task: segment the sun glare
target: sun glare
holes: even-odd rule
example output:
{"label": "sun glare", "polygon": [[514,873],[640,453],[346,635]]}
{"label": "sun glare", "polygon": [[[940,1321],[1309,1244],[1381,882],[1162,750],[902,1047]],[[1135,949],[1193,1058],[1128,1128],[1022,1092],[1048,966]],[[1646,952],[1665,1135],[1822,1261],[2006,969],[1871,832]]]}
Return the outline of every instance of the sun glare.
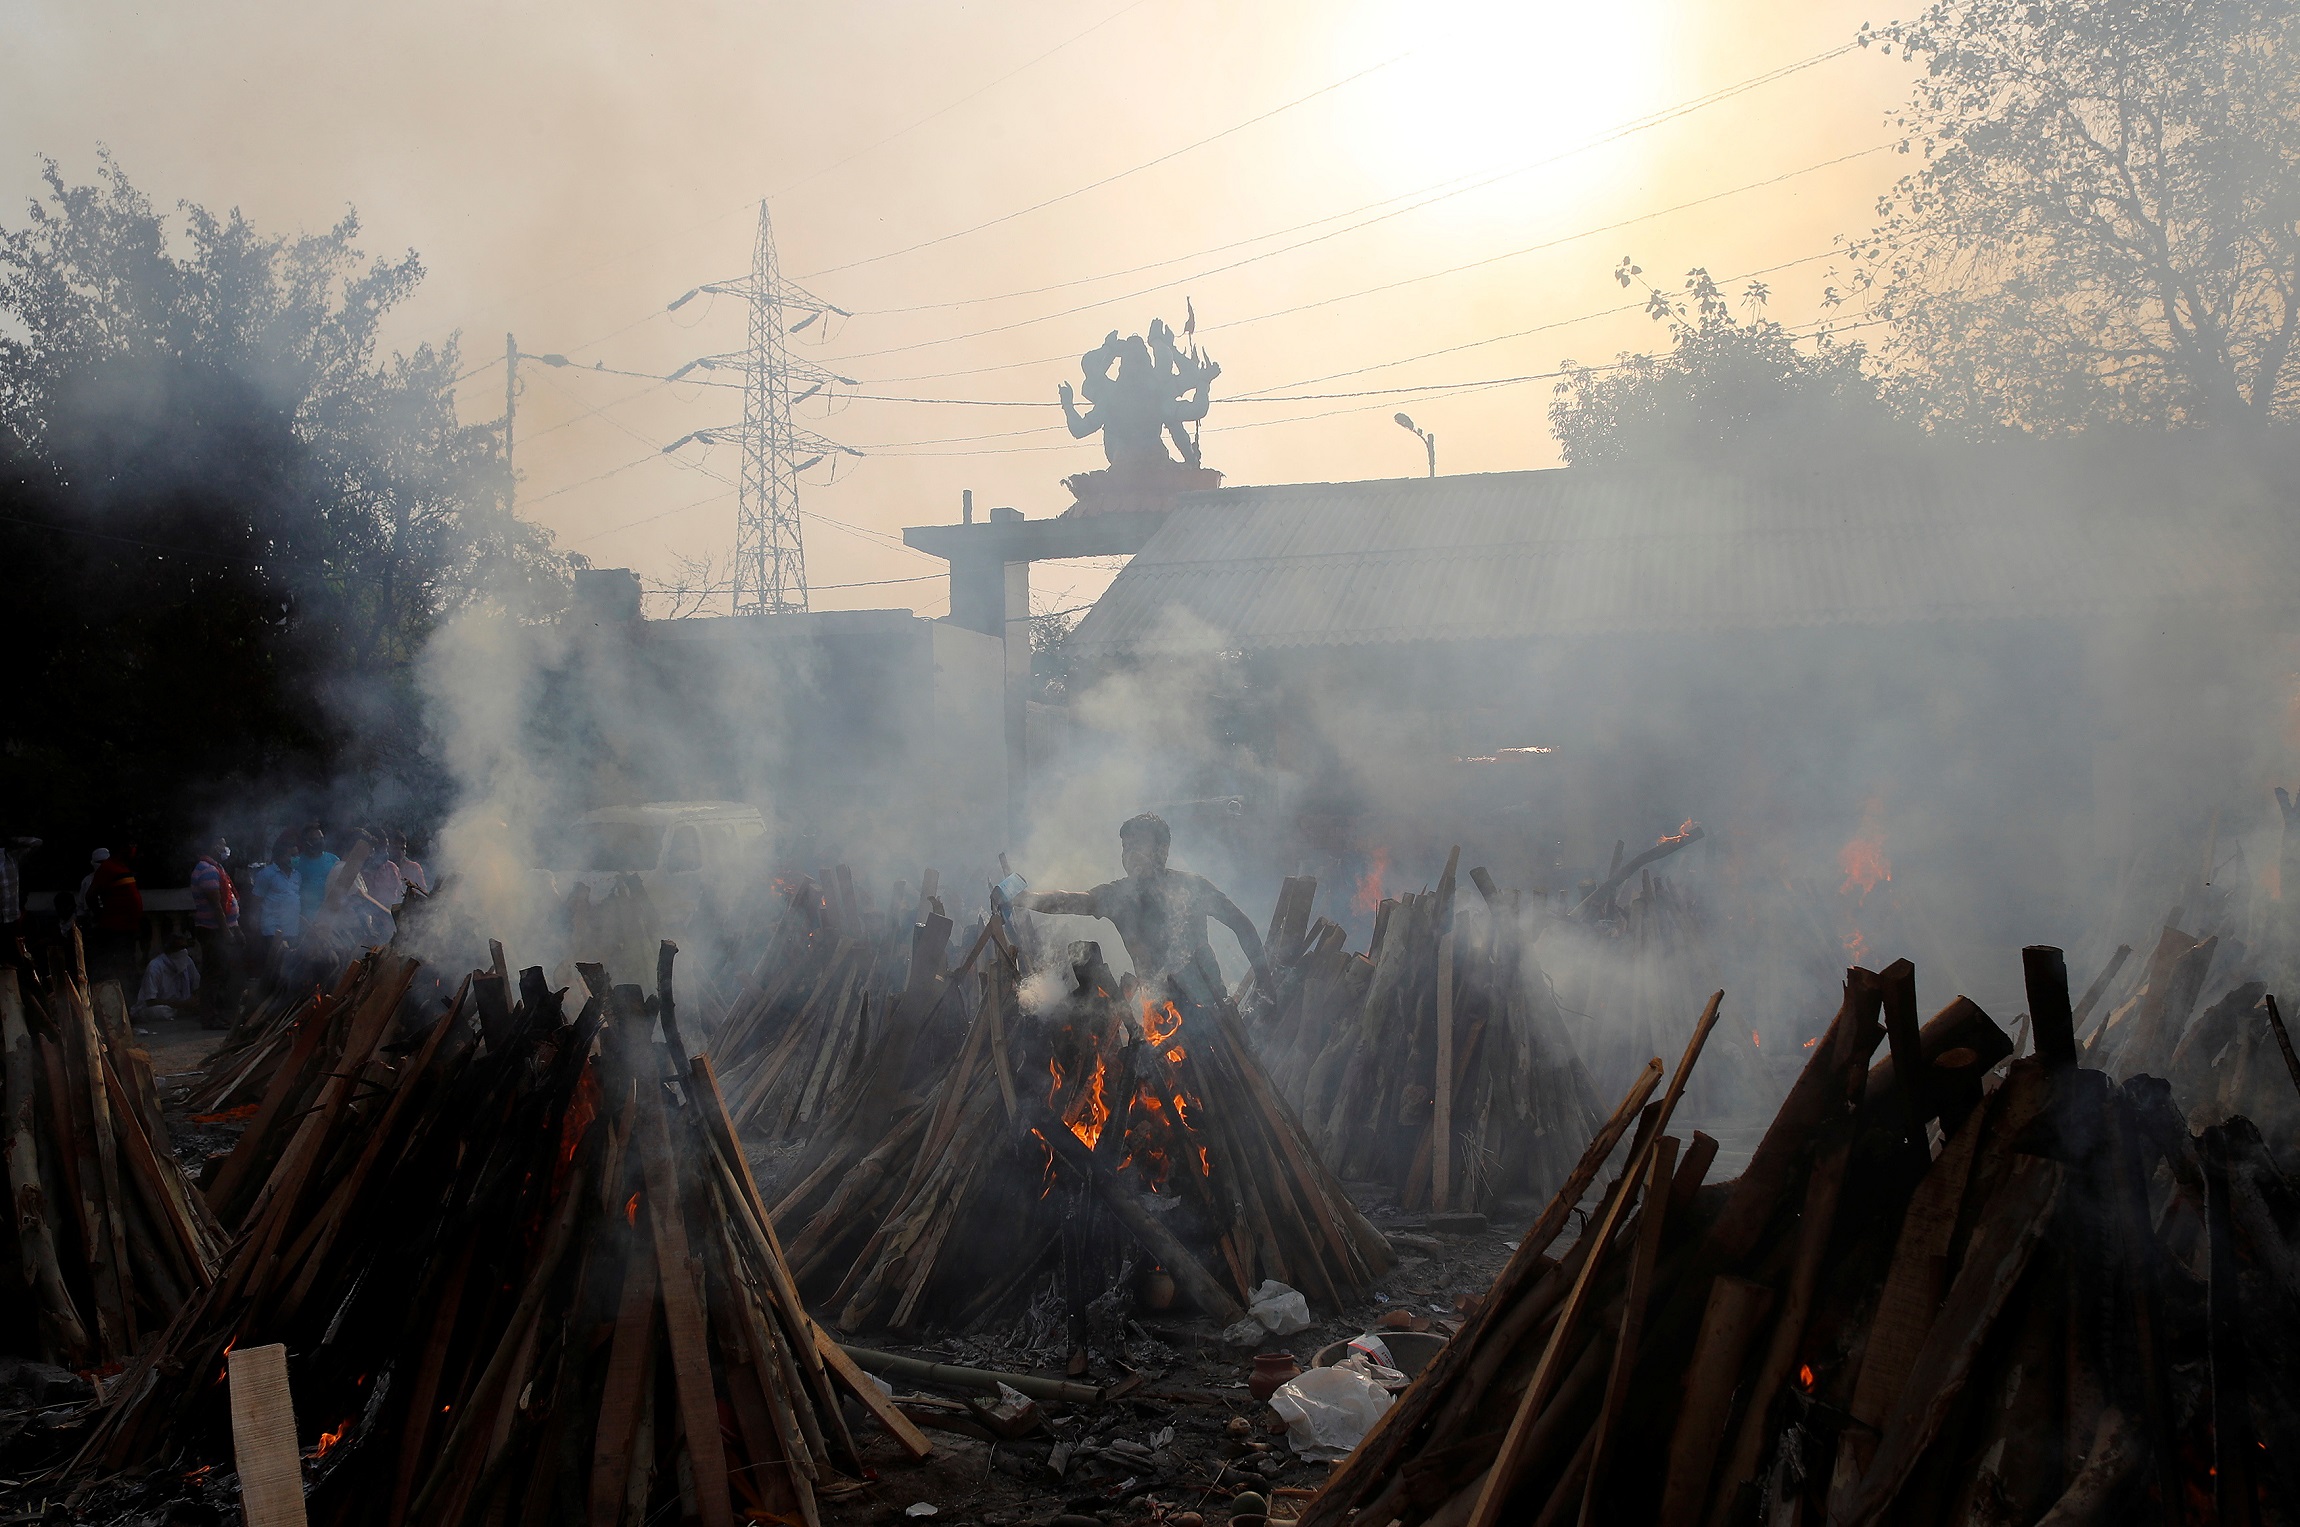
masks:
{"label": "sun glare", "polygon": [[[1356,15],[1360,44],[1371,54],[1388,44],[1411,53],[1369,85],[1363,112],[1353,115],[1353,151],[1362,168],[1386,187],[1397,189],[1511,168],[1576,147],[1662,103],[1666,49],[1658,7],[1645,0],[1603,6],[1494,0],[1426,0],[1418,5],[1369,4]],[[1619,178],[1630,143],[1579,155],[1506,183],[1524,206],[1527,195],[1544,204],[1578,199]],[[1457,210],[1484,221],[1472,195]]]}

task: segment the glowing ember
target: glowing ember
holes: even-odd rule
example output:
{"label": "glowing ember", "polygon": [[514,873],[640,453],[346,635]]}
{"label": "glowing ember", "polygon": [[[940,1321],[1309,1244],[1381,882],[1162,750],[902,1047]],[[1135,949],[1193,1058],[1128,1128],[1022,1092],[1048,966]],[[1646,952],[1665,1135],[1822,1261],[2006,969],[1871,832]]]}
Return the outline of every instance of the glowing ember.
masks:
{"label": "glowing ember", "polygon": [[1699,828],[1695,819],[1687,818],[1675,834],[1664,835],[1657,839],[1657,846],[1673,844],[1685,842]]}
{"label": "glowing ember", "polygon": [[1798,1374],[1798,1383],[1800,1388],[1808,1392],[1813,1388],[1815,1377],[1813,1370],[1809,1365],[1801,1365]]}
{"label": "glowing ember", "polygon": [[629,1224],[635,1226],[641,1194],[635,1191],[628,1201],[626,1207],[626,1217]]}
{"label": "glowing ember", "polygon": [[1388,855],[1386,848],[1372,851],[1368,868],[1357,887],[1351,903],[1353,913],[1370,914],[1377,910],[1383,897],[1382,883],[1387,871]]}
{"label": "glowing ember", "polygon": [[1752,1034],[1752,1043],[1753,1047],[1761,1048],[1761,1038],[1759,1032],[1753,1029]]}
{"label": "glowing ember", "polygon": [[1891,864],[1884,851],[1881,797],[1873,796],[1865,803],[1860,831],[1844,845],[1839,854],[1839,863],[1846,876],[1839,894],[1856,894],[1862,902],[1878,883],[1891,881]]}
{"label": "glowing ember", "polygon": [[1818,1043],[1818,1035],[1803,1042],[1801,1048],[1806,1049],[1811,1049],[1816,1047]]}
{"label": "glowing ember", "polygon": [[192,1115],[192,1122],[202,1124],[237,1122],[254,1118],[262,1106],[257,1103],[250,1103],[219,1112]]}

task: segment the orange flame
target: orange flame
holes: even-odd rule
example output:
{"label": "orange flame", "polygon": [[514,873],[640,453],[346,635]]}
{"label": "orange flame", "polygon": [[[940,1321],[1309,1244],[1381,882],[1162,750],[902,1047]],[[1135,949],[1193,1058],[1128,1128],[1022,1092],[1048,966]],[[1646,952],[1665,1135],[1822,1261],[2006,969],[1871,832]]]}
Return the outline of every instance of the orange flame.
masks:
{"label": "orange flame", "polygon": [[1812,1368],[1808,1365],[1801,1365],[1798,1374],[1798,1386],[1809,1393],[1814,1386],[1815,1376]]}
{"label": "orange flame", "polygon": [[1378,848],[1372,851],[1369,866],[1357,887],[1351,903],[1353,913],[1368,914],[1376,911],[1383,897],[1382,883],[1387,871],[1389,857],[1386,849]]}
{"label": "orange flame", "polygon": [[1686,841],[1696,829],[1698,825],[1694,819],[1688,818],[1681,825],[1676,833],[1662,836],[1657,839],[1657,847]]}
{"label": "orange flame", "polygon": [[336,1431],[331,1433],[323,1432],[318,1441],[315,1458],[322,1458],[349,1434],[352,1422],[348,1419],[341,1423]]}
{"label": "orange flame", "polygon": [[1801,1048],[1806,1049],[1812,1049],[1816,1047],[1818,1043],[1818,1035],[1803,1042]]}
{"label": "orange flame", "polygon": [[1845,952],[1850,963],[1859,966],[1865,966],[1868,959],[1868,949],[1864,935],[1857,927],[1844,941]]}
{"label": "orange flame", "polygon": [[[1087,1085],[1063,1122],[1080,1141],[1091,1150],[1097,1145],[1111,1112],[1105,1097],[1106,1065],[1098,1054]],[[1060,1086],[1060,1068],[1050,1063],[1057,1075],[1057,1092]]]}
{"label": "orange flame", "polygon": [[635,1227],[637,1215],[641,1194],[635,1191],[628,1201],[626,1207],[626,1214],[627,1222]]}
{"label": "orange flame", "polygon": [[1881,796],[1871,796],[1864,805],[1860,831],[1844,845],[1839,854],[1839,863],[1846,876],[1839,894],[1856,894],[1862,902],[1878,883],[1891,880],[1891,864],[1884,851]]}
{"label": "orange flame", "polygon": [[1186,1060],[1186,1051],[1183,1047],[1177,1046],[1165,1051],[1165,1057],[1169,1062],[1178,1064]]}
{"label": "orange flame", "polygon": [[1752,1043],[1753,1047],[1761,1048],[1761,1038],[1759,1032],[1753,1029],[1752,1034]]}
{"label": "orange flame", "polygon": [[1146,999],[1142,1009],[1142,1026],[1145,1039],[1154,1047],[1163,1047],[1182,1027],[1183,1019],[1174,1003],[1170,1000],[1154,1011]]}

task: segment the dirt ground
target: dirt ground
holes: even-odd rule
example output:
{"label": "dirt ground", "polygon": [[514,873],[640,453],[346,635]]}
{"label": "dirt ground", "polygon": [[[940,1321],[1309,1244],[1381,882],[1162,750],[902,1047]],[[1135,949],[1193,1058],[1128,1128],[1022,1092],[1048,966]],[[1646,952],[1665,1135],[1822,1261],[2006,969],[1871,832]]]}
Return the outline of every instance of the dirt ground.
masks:
{"label": "dirt ground", "polygon": [[[1136,1313],[1128,1353],[1148,1359],[1136,1390],[1095,1407],[1041,1403],[1046,1423],[1030,1436],[1004,1441],[929,1429],[936,1453],[914,1464],[881,1435],[857,1429],[878,1478],[825,1508],[826,1523],[858,1524],[920,1519],[987,1527],[1051,1523],[1183,1522],[1191,1512],[1214,1524],[1230,1519],[1233,1495],[1248,1490],[1268,1498],[1278,1519],[1292,1516],[1333,1465],[1295,1458],[1273,1410],[1250,1396],[1247,1380],[1255,1349],[1224,1346],[1217,1326],[1201,1317]],[[1306,1369],[1320,1348],[1380,1328],[1384,1317],[1426,1319],[1433,1334],[1448,1335],[1508,1259],[1513,1234],[1538,1212],[1538,1203],[1498,1205],[1488,1229],[1469,1234],[1434,1231],[1424,1216],[1395,1213],[1382,1189],[1359,1184],[1352,1193],[1402,1255],[1364,1303],[1285,1339],[1268,1338],[1259,1351],[1288,1351]],[[883,1349],[941,1362],[1061,1377],[1053,1367],[1022,1368],[999,1360],[1003,1333],[995,1328],[921,1346],[879,1345]],[[1109,1383],[1128,1377],[1115,1363],[1090,1374],[1090,1382]]]}

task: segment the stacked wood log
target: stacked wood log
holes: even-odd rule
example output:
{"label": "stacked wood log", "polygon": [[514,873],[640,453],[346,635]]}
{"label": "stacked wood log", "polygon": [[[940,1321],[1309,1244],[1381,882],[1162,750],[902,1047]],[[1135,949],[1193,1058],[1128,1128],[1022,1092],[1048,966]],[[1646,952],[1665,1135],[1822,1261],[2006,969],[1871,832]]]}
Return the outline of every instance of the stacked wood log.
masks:
{"label": "stacked wood log", "polygon": [[1061,997],[1048,1011],[1024,1012],[1022,954],[995,920],[952,976],[920,973],[898,1011],[927,1009],[969,985],[975,1003],[956,1062],[923,1098],[882,1095],[838,1132],[847,1142],[803,1164],[773,1212],[789,1233],[792,1266],[802,1288],[846,1330],[969,1325],[996,1310],[1042,1273],[1062,1267],[1073,1307],[1105,1290],[1079,1286],[1094,1247],[1128,1243],[1174,1279],[1187,1303],[1227,1321],[1238,1320],[1258,1283],[1275,1278],[1330,1312],[1363,1295],[1395,1257],[1327,1170],[1246,1043],[1235,1011],[1219,992],[1200,992],[1188,1012],[1110,975],[1094,943],[1072,944]]}
{"label": "stacked wood log", "polygon": [[[1796,1522],[1930,1524],[2286,1519],[2300,1488],[2294,1385],[2300,1373],[2300,1181],[2281,1171],[2243,1120],[2192,1133],[2156,1077],[2124,1082],[2080,1065],[2064,961],[2056,949],[2023,951],[2039,1053],[2006,1063],[2013,1041],[1964,998],[1919,1025],[1913,967],[1848,971],[1842,1004],[1740,1178],[1705,1187],[1714,1141],[1672,1137],[1669,1124],[1716,1000],[1660,1103],[1648,1104],[1663,1068],[1651,1061],[1463,1332],[1389,1411],[1303,1514],[1303,1524],[1665,1523],[1680,1527]],[[1570,1249],[1549,1255],[1580,1196],[1625,1134],[1625,1163]]]}
{"label": "stacked wood log", "polygon": [[1322,1158],[1346,1179],[1383,1181],[1406,1208],[1483,1210],[1502,1194],[1549,1191],[1565,1177],[1601,1117],[1598,1102],[1531,949],[1533,926],[1515,894],[1501,891],[1482,868],[1469,871],[1479,901],[1457,907],[1457,847],[1433,891],[1381,903],[1369,951],[1351,956],[1338,926],[1306,923],[1316,882],[1299,878],[1285,883],[1266,943],[1278,978],[1261,1011],[1259,1042],[1276,1084],[1303,1114]]}
{"label": "stacked wood log", "polygon": [[[1650,1055],[1674,1053],[1685,1042],[1685,1026],[1707,992],[1726,983],[1725,970],[1711,941],[1705,912],[1676,881],[1660,872],[1661,862],[1706,837],[1700,825],[1691,823],[1642,853],[1625,857],[1625,845],[1617,840],[1608,876],[1590,891],[1573,893],[1561,914],[1545,924],[1539,948],[1570,1035],[1601,1095],[1612,1095],[1629,1082]],[[1690,1084],[1687,1107],[1699,1119],[1720,1119],[1773,1106],[1788,1076],[1768,1062],[1752,1026],[1738,1024],[1715,1037],[1703,1066]],[[1743,1011],[1752,1010],[1744,990]]]}
{"label": "stacked wood log", "polygon": [[807,1138],[877,1082],[881,1067],[907,1068],[917,1036],[905,1029],[894,1049],[896,1008],[917,984],[941,972],[919,968],[944,957],[948,931],[930,952],[909,935],[930,922],[948,930],[929,869],[916,923],[884,924],[866,904],[856,900],[852,877],[843,868],[828,891],[803,877],[785,888],[785,911],[767,936],[764,949],[709,1032],[708,1051],[721,1071],[737,1129],[769,1139]]}
{"label": "stacked wood log", "polygon": [[213,1280],[226,1236],[172,1155],[148,1058],[134,1043],[122,991],[113,981],[85,985],[80,971],[59,958],[46,982],[27,990],[14,967],[0,966],[0,1046],[4,1046],[5,1152],[11,1209],[8,1234],[0,1237],[0,1267],[13,1268],[15,1296],[0,1302],[0,1354],[33,1357],[75,1370],[116,1366],[129,1358]]}
{"label": "stacked wood log", "polygon": [[[2300,867],[2293,867],[2282,899],[2253,898],[2240,858],[2219,865],[2216,849],[2207,849],[2205,866],[2191,875],[2150,939],[2116,947],[2074,1010],[2087,1062],[2121,1079],[2140,1074],[2162,1075],[2171,1083],[2175,1103],[2196,1122],[2208,1124],[2247,1116],[2281,1149],[2300,1149],[2300,1096],[2295,1095],[2266,997],[2272,980],[2290,979],[2300,954],[2290,910],[2300,904]],[[2300,860],[2299,809],[2279,790],[2286,822],[2281,868]]]}
{"label": "stacked wood log", "polygon": [[284,1343],[313,1521],[326,1524],[644,1522],[680,1514],[719,1527],[739,1519],[815,1523],[823,1494],[847,1488],[863,1469],[840,1408],[850,1394],[921,1453],[925,1442],[821,1336],[803,1309],[729,1123],[708,1059],[689,1061],[677,1022],[666,943],[653,998],[586,965],[588,998],[574,1015],[536,967],[521,973],[514,993],[496,971],[474,972],[442,1016],[397,1001],[414,979],[413,961],[377,951],[346,1002],[299,1030],[298,1043],[333,1055],[314,1092],[300,1090],[305,1057],[280,1065],[267,1098],[283,1105],[218,1190],[242,1208],[239,1233],[216,1278],[125,1373],[73,1468],[86,1484],[167,1460],[177,1473],[230,1459],[225,1353]]}

